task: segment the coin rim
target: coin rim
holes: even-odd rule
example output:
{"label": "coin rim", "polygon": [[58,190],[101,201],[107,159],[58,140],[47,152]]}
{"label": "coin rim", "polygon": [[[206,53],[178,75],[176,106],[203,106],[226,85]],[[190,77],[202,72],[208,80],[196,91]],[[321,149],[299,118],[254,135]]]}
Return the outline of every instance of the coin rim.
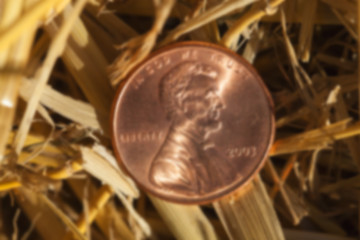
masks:
{"label": "coin rim", "polygon": [[[275,133],[275,128],[274,105],[271,95],[261,77],[253,66],[245,59],[241,56],[227,48],[212,43],[196,41],[184,41],[170,44],[153,52],[133,68],[126,76],[122,82],[118,86],[112,103],[110,120],[111,134],[111,139],[113,150],[115,154],[116,160],[121,169],[131,177],[140,189],[155,196],[168,201],[176,203],[189,205],[196,204],[208,204],[230,196],[230,195],[244,187],[251,182],[263,167],[267,159],[270,150],[274,141]],[[156,56],[171,49],[179,47],[191,47],[189,46],[202,47],[206,47],[224,52],[237,60],[249,71],[250,71],[263,90],[268,101],[268,104],[270,108],[270,135],[267,148],[264,152],[263,156],[259,163],[245,180],[239,181],[242,183],[235,184],[231,187],[226,188],[218,193],[205,197],[198,197],[195,201],[193,197],[189,200],[177,197],[169,197],[166,195],[160,194],[146,187],[139,181],[136,178],[127,168],[120,156],[121,155],[116,146],[119,139],[115,133],[116,118],[115,113],[116,113],[121,99],[127,88],[130,84],[129,80],[135,71],[142,65]]]}

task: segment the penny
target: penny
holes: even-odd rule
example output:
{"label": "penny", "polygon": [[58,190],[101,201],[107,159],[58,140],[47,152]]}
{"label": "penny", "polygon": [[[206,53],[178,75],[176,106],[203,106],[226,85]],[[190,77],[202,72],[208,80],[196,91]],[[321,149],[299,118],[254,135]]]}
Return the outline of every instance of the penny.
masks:
{"label": "penny", "polygon": [[142,189],[160,198],[179,203],[207,203],[229,194],[245,184],[259,171],[265,160],[274,135],[274,122],[272,102],[269,94],[261,79],[251,65],[235,53],[216,45],[198,42],[185,42],[172,45],[157,51],[139,65],[127,78],[125,86],[119,89],[113,104],[112,121],[112,136],[114,151],[120,164]]}

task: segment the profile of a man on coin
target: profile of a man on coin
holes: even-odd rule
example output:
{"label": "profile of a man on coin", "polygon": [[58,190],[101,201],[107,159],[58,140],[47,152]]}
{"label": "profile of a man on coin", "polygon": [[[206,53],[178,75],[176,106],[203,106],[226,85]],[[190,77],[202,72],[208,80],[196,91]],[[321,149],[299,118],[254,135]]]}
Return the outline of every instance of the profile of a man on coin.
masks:
{"label": "profile of a man on coin", "polygon": [[221,130],[223,125],[220,119],[221,113],[225,107],[218,93],[218,83],[219,85],[218,72],[211,66],[206,64],[193,61],[188,61],[180,64],[171,69],[161,80],[159,86],[159,98],[168,119],[171,123],[168,133],[162,145],[152,161],[149,174],[150,182],[164,189],[173,190],[187,194],[199,194],[212,191],[232,180],[235,176],[235,172],[226,159],[222,159],[216,151],[214,147],[214,143],[210,142],[209,136]]}

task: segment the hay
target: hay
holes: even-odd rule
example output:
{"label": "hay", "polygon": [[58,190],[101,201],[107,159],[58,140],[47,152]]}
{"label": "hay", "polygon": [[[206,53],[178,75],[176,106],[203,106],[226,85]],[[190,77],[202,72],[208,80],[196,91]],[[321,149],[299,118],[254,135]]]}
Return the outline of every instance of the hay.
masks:
{"label": "hay", "polygon": [[[359,140],[360,128],[359,115],[360,83],[358,71],[360,49],[358,43],[360,29],[359,16],[360,3],[353,0],[293,0],[227,0],[155,0],[151,1],[135,0],[123,1],[87,0],[15,0],[0,2],[0,239],[174,239],[235,239],[259,236],[257,224],[246,224],[252,221],[274,229],[274,236],[285,234],[286,239],[355,239],[359,234],[359,182],[360,159]],[[251,201],[230,205],[226,202],[202,206],[182,206],[146,196],[118,166],[111,150],[109,122],[110,109],[115,90],[133,68],[155,49],[178,40],[198,40],[216,43],[236,51],[254,65],[262,76],[274,99],[276,119],[276,139],[261,175],[252,185],[264,186],[253,192],[257,199],[267,199],[262,211],[268,213],[262,219],[258,212],[245,211],[255,206]],[[275,208],[281,224],[270,220]],[[250,221],[245,222],[241,219],[245,214]]]}

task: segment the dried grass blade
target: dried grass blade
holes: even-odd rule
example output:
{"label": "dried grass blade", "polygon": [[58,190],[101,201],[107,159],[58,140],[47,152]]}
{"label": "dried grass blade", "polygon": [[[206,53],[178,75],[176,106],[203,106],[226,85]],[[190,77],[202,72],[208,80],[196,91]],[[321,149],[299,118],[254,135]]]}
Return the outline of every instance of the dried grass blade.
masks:
{"label": "dried grass blade", "polygon": [[269,159],[266,164],[265,168],[270,174],[273,179],[274,183],[273,191],[271,193],[270,197],[274,200],[277,191],[279,191],[284,202],[285,206],[290,214],[290,219],[294,225],[297,225],[302,219],[304,217],[308,214],[308,211],[298,202],[298,198],[294,197],[290,194],[293,193],[287,189],[289,189],[286,184],[285,186],[285,181],[281,179],[280,178],[277,173],[275,168],[270,159]]}
{"label": "dried grass blade", "polygon": [[354,188],[359,188],[360,186],[360,175],[357,175],[357,176],[350,178],[338,181],[332,184],[329,184],[324,186],[319,190],[323,193],[328,193],[339,190],[344,190]]}
{"label": "dried grass blade", "polygon": [[10,25],[6,28],[0,31],[0,51],[5,49],[13,43],[23,34],[24,29],[32,28],[37,25],[38,21],[44,21],[50,14],[54,9],[57,13],[62,10],[60,7],[64,6],[66,2],[67,4],[71,0],[48,0],[44,1],[38,1],[35,6],[32,7],[15,22]]}
{"label": "dried grass blade", "polygon": [[259,7],[256,7],[248,12],[243,16],[236,22],[234,24],[226,33],[223,38],[221,42],[226,47],[234,49],[234,45],[235,41],[242,32],[250,25],[258,21],[262,18],[268,14],[272,14],[276,12],[277,11],[277,7],[282,4],[285,0],[273,0],[268,2],[266,8],[263,7],[262,4],[259,4]]}
{"label": "dried grass blade", "polygon": [[52,70],[57,59],[62,53],[65,47],[66,42],[75,21],[76,21],[80,14],[87,1],[88,0],[80,0],[75,4],[74,10],[66,23],[61,28],[52,42],[50,46],[48,54],[42,66],[42,67],[36,75],[35,80],[36,78],[37,83],[32,96],[25,111],[23,118],[13,144],[15,148],[15,152],[19,154],[22,148],[27,135],[31,125],[31,121],[34,115],[42,93],[45,87]]}
{"label": "dried grass blade", "polygon": [[[306,8],[306,2],[308,1],[301,0],[299,1],[285,1],[284,6],[286,10],[288,9],[293,11],[286,11],[286,15],[289,23],[301,23],[303,20],[305,15],[303,13]],[[338,20],[329,10],[329,6],[323,2],[327,1],[328,0],[323,0],[319,3],[318,7],[318,11],[316,15],[315,22],[315,24],[320,25],[338,25],[340,24]],[[273,15],[267,16],[262,19],[263,22],[272,23],[276,23],[282,21],[279,19],[282,17],[278,14]],[[329,1],[334,1],[339,3],[341,6],[343,1],[341,2],[337,0],[331,0]],[[291,9],[290,5],[292,4],[295,3],[295,7]]]}
{"label": "dried grass blade", "polygon": [[[86,231],[92,223],[98,214],[101,210],[107,203],[113,194],[113,192],[110,186],[108,185],[103,185],[97,192],[90,201],[89,205],[88,214],[87,214],[85,210],[79,217],[76,223],[76,226],[78,230],[82,235],[86,233]],[[65,237],[65,239],[71,239],[70,234]]]}
{"label": "dried grass blade", "polygon": [[39,197],[40,200],[52,210],[59,219],[69,228],[75,238],[81,240],[86,240],[86,239],[81,233],[80,229],[78,229],[76,225],[71,221],[67,215],[63,212],[51,201],[44,195],[40,194]]}
{"label": "dried grass blade", "polygon": [[348,126],[350,119],[346,119],[325,127],[308,131],[304,133],[292,136],[288,138],[277,140],[274,144],[270,152],[270,156],[281,154],[285,154],[308,150],[313,150],[317,149],[326,148],[334,141],[354,136],[360,133],[360,123],[354,124],[350,127]]}
{"label": "dried grass blade", "polygon": [[307,206],[302,197],[299,197],[299,194],[292,189],[288,184],[285,184],[283,189],[286,194],[287,200],[284,199],[284,201],[288,201],[292,206],[293,214],[293,224],[296,225],[300,224],[300,223],[305,216],[306,218],[309,214],[309,211]]}
{"label": "dried grass blade", "polygon": [[80,147],[84,162],[84,169],[103,182],[111,186],[114,190],[117,195],[146,236],[150,236],[151,232],[150,228],[144,219],[137,213],[132,204],[132,199],[139,197],[139,192],[135,185],[133,181],[122,172],[116,163],[115,159],[103,146],[97,145],[91,149],[86,147]]}
{"label": "dried grass blade", "polygon": [[[5,146],[11,130],[13,118],[17,102],[19,88],[23,71],[28,59],[35,32],[35,26],[32,26],[23,31],[21,36],[15,44],[7,45],[5,50],[0,51],[0,65],[2,72],[0,75],[0,114],[1,118],[0,125],[0,163],[3,159]],[[17,19],[21,12],[23,5],[23,1],[17,1],[5,1],[0,12],[1,19],[0,26],[0,30],[6,29]]]}
{"label": "dried grass blade", "polygon": [[265,32],[263,28],[259,28],[258,31],[254,32],[251,38],[248,42],[242,55],[249,63],[253,63],[256,57],[259,50],[259,47],[262,40],[265,35]]}
{"label": "dried grass blade", "polygon": [[[110,107],[112,103],[114,92],[108,79],[107,69],[108,63],[99,48],[94,41],[87,30],[81,19],[77,19],[71,33],[71,39],[67,44],[64,52],[62,56],[66,66],[89,101],[96,111],[98,119],[105,135],[109,135],[110,133],[109,125]],[[59,22],[59,18],[57,22],[47,26],[46,30],[53,36],[57,33]],[[62,13],[63,22],[67,22],[70,14],[71,7]]]}
{"label": "dried grass blade", "polygon": [[338,9],[332,8],[332,10],[335,15],[339,20],[345,27],[354,39],[358,40],[358,35],[357,35],[355,27],[350,23]]}
{"label": "dried grass blade", "polygon": [[[22,152],[18,157],[18,164],[23,164],[26,162],[28,162],[40,165],[45,166],[56,168],[62,166],[68,158],[68,156],[62,152],[59,148],[51,144],[45,144],[47,138],[38,135],[28,134],[24,145],[27,150]],[[40,154],[34,156],[33,152],[33,148],[37,149],[40,145],[42,149]],[[8,142],[10,145],[12,141],[15,134],[14,132],[11,132]],[[6,151],[6,154],[12,154],[10,149]]]}
{"label": "dried grass blade", "polygon": [[311,79],[303,68],[300,64],[297,59],[297,56],[293,46],[287,33],[285,14],[283,9],[282,8],[280,12],[281,14],[281,21],[282,31],[288,56],[294,73],[294,77],[297,83],[300,90],[300,93],[304,100],[313,112],[314,114],[317,113],[315,104],[313,100],[314,97],[316,99],[317,92],[313,89],[313,84]]}
{"label": "dried grass blade", "polygon": [[310,53],[315,21],[317,11],[318,1],[319,0],[314,0],[312,1],[305,1],[303,10],[304,16],[307,15],[302,20],[300,33],[299,40],[298,54],[302,62],[308,62],[310,58]]}
{"label": "dried grass blade", "polygon": [[190,239],[195,240],[215,240],[218,239],[212,226],[201,210],[198,206],[186,206],[168,202],[149,195],[150,199],[169,228],[177,239],[182,240],[186,240]]}
{"label": "dried grass blade", "polygon": [[[39,235],[44,239],[61,240],[65,234],[65,229],[62,222],[47,205],[43,202],[43,198],[41,198],[38,194],[31,190],[23,188],[20,188],[15,195],[17,203],[21,206],[21,209],[25,212],[29,219],[34,220],[32,219],[38,218],[36,225],[36,229]],[[40,212],[40,218],[38,216]]]}
{"label": "dried grass blade", "polygon": [[230,239],[235,240],[258,239],[278,240],[285,239],[283,234],[282,229],[264,185],[259,176],[257,176],[254,180],[239,190],[233,195],[229,197],[221,199],[213,204],[218,215]]}
{"label": "dried grass blade", "polygon": [[187,21],[183,23],[169,33],[165,39],[158,45],[161,46],[165,45],[177,39],[181,36],[187,33],[205,25],[219,18],[228,14],[244,7],[256,1],[257,0],[245,0],[241,1],[235,0],[229,0],[231,1],[226,1],[213,7],[202,14]]}
{"label": "dried grass blade", "polygon": [[[115,15],[117,14],[107,12],[103,14],[98,15],[98,13],[97,9],[91,6],[86,7],[88,8],[92,16],[98,20],[97,24],[98,24],[107,32],[111,33],[111,35],[110,35],[117,43],[136,37],[138,34],[134,29],[122,20]],[[142,2],[142,4],[146,4],[144,3]]]}
{"label": "dried grass blade", "polygon": [[[89,127],[95,130],[101,130],[99,122],[98,122],[95,110],[90,104],[77,100],[62,94],[54,89],[47,85],[44,89],[40,99],[40,103],[45,106],[51,109],[61,115],[65,117],[86,127]],[[36,85],[34,81],[23,81],[20,91],[20,94],[27,99],[29,99],[32,93],[35,86]]]}
{"label": "dried grass blade", "polygon": [[[107,238],[111,240],[111,235],[116,239],[124,239],[135,240],[133,233],[130,230],[127,224],[123,219],[122,215],[116,208],[115,204],[114,205],[111,201],[99,210],[98,214],[95,219],[96,223]],[[67,181],[79,200],[84,199],[84,195],[85,181],[73,180],[70,179]],[[90,197],[92,196],[91,194],[95,188],[94,184],[90,184],[89,188]]]}
{"label": "dried grass blade", "polygon": [[118,166],[111,164],[111,162],[116,162],[113,156],[109,154],[106,158],[97,152],[96,149],[92,149],[87,147],[80,147],[81,154],[84,161],[83,166],[85,170],[103,182],[110,185],[114,190],[118,190],[129,197],[136,198],[139,196],[139,192],[134,183],[134,182],[121,171]]}
{"label": "dried grass blade", "polygon": [[108,62],[113,62],[119,54],[119,52],[114,50],[114,46],[129,40],[134,37],[138,36],[138,33],[132,28],[114,14],[112,13],[108,13],[97,16],[97,9],[93,8],[87,8],[87,10],[90,9],[90,14],[84,14],[83,19],[88,31],[92,33],[93,38],[98,45],[101,46],[101,50],[106,58]]}
{"label": "dried grass blade", "polygon": [[129,198],[126,198],[124,194],[118,190],[115,190],[116,195],[117,195],[129,213],[129,216],[136,224],[135,228],[142,231],[141,232],[137,231],[135,232],[137,233],[136,238],[140,239],[145,237],[149,237],[151,234],[151,229],[149,225],[145,219],[138,214],[133,205],[133,199]]}
{"label": "dried grass blade", "polygon": [[35,216],[34,219],[33,218],[31,224],[23,235],[20,240],[28,240],[30,235],[33,231],[36,226],[38,219],[39,221],[40,215],[41,214],[39,214]]}
{"label": "dried grass blade", "polygon": [[166,20],[169,16],[173,6],[175,2],[174,0],[154,0],[155,9],[155,21],[150,31],[143,35],[134,38],[119,47],[124,50],[122,54],[118,57],[110,67],[111,72],[111,77],[113,85],[117,84],[128,74],[130,70],[143,60],[151,51],[155,44],[158,36],[162,30]]}
{"label": "dried grass blade", "polygon": [[296,120],[301,119],[307,116],[311,113],[310,109],[306,106],[303,107],[299,109],[295,112],[287,115],[281,118],[278,118],[276,121],[276,128],[280,128]]}
{"label": "dried grass blade", "polygon": [[315,223],[322,229],[326,232],[331,234],[345,237],[346,235],[346,233],[335,221],[331,220],[325,216],[325,214],[318,209],[313,205],[311,203],[307,203],[307,205],[309,208],[309,215],[314,223]]}
{"label": "dried grass blade", "polygon": [[329,64],[347,71],[352,71],[356,66],[357,65],[353,62],[348,61],[346,60],[342,60],[336,57],[330,56],[331,55],[321,54],[321,53],[316,55],[316,59],[322,62]]}
{"label": "dried grass blade", "polygon": [[19,231],[17,222],[20,215],[21,211],[20,209],[17,209],[15,213],[15,215],[12,221],[13,228],[14,228],[12,236],[12,240],[17,240],[18,238],[18,233]]}

